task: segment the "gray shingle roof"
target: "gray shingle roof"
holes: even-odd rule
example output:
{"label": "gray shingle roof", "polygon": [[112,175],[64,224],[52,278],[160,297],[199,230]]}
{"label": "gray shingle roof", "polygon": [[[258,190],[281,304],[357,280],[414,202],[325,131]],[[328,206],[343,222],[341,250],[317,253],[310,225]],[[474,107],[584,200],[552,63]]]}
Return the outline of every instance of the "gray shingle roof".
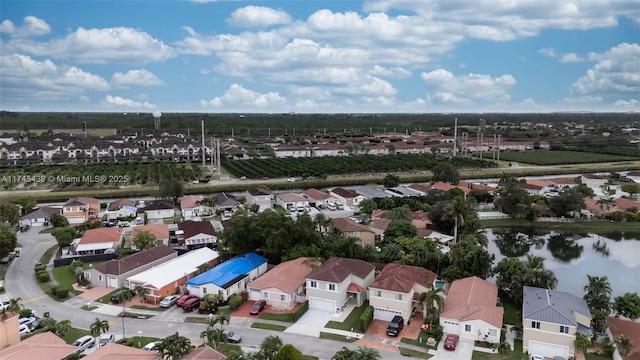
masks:
{"label": "gray shingle roof", "polygon": [[570,326],[578,326],[574,313],[578,313],[583,315],[590,319],[591,315],[585,300],[574,295],[566,292],[557,291],[525,286],[523,293],[523,310],[524,318],[530,320],[534,320]]}

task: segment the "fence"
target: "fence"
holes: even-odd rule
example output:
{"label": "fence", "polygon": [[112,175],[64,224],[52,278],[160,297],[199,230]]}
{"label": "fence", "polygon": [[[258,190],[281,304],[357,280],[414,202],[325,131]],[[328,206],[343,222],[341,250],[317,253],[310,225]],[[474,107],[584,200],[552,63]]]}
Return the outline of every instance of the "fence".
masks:
{"label": "fence", "polygon": [[70,265],[73,261],[78,260],[82,261],[86,263],[91,262],[101,261],[105,261],[113,259],[118,256],[115,254],[99,254],[95,255],[89,255],[79,256],[67,257],[56,259],[54,259],[54,267],[58,267],[63,266]]}

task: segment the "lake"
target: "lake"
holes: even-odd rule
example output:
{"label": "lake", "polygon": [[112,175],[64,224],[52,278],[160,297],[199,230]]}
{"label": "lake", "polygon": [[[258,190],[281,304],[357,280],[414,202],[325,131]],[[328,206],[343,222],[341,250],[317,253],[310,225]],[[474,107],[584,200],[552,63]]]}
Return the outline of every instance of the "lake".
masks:
{"label": "lake", "polygon": [[603,235],[591,234],[559,233],[560,232],[512,228],[487,229],[487,236],[489,240],[488,251],[496,257],[495,265],[504,257],[518,257],[523,259],[527,253],[545,258],[545,267],[554,272],[558,280],[557,290],[568,292],[580,297],[584,295],[584,286],[588,284],[587,275],[596,276],[607,276],[612,289],[612,298],[628,292],[635,292],[640,294],[640,232],[628,233],[612,233]]}

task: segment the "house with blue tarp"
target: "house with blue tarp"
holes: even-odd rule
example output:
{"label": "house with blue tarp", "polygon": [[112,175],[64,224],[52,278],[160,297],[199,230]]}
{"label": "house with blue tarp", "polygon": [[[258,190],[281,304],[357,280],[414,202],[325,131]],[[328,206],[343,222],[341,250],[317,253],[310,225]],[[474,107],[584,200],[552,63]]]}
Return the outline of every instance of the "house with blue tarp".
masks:
{"label": "house with blue tarp", "polygon": [[239,256],[222,263],[207,271],[187,281],[187,288],[190,294],[198,295],[201,298],[208,294],[220,294],[225,302],[230,295],[246,291],[248,283],[262,275],[267,271],[267,259],[253,252]]}

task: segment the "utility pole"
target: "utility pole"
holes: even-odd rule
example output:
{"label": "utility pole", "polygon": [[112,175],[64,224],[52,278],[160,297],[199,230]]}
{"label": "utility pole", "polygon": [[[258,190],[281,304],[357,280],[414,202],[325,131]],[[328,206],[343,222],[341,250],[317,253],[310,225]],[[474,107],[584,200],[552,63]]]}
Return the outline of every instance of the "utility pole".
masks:
{"label": "utility pole", "polygon": [[453,157],[456,157],[457,153],[457,116],[454,121],[454,131],[453,150]]}
{"label": "utility pole", "polygon": [[205,135],[204,120],[202,120],[201,123],[201,127],[202,135],[201,133],[202,143],[202,166],[204,167],[206,163],[206,154]]}
{"label": "utility pole", "polygon": [[501,135],[498,135],[498,139],[497,154],[497,161],[501,160],[500,159],[500,145]]}
{"label": "utility pole", "polygon": [[492,159],[495,160],[496,158],[496,134],[494,134],[493,139],[493,150]]}

